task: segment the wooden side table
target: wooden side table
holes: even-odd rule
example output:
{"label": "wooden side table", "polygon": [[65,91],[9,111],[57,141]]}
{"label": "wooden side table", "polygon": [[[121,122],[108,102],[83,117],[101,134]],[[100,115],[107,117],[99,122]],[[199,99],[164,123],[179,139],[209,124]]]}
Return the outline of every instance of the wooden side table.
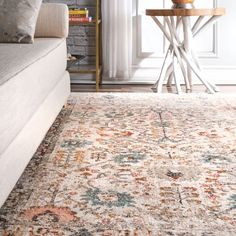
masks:
{"label": "wooden side table", "polygon": [[[182,93],[179,77],[177,75],[177,67],[180,67],[186,86],[186,91],[192,90],[192,73],[194,73],[205,86],[210,93],[214,93],[219,91],[216,86],[205,78],[202,74],[201,66],[192,43],[193,38],[218,19],[221,16],[225,14],[225,8],[199,9],[194,8],[194,9],[146,9],[146,15],[151,16],[154,21],[162,31],[170,44],[165,57],[158,80],[153,87],[153,91],[160,93],[162,92],[163,81],[167,80],[167,86],[171,86],[174,78],[177,92],[178,94]],[[199,16],[192,27],[190,20],[190,16]],[[158,17],[164,17],[164,23],[161,23]]]}

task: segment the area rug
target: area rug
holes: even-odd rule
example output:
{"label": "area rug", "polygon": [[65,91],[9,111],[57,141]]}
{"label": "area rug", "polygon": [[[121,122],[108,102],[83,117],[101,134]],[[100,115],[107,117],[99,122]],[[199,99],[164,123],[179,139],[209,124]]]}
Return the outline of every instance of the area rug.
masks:
{"label": "area rug", "polygon": [[53,125],[0,212],[0,235],[8,236],[17,235],[37,236],[41,235],[96,236],[108,236],[119,235],[128,236],[197,235],[201,236],[212,235],[236,235],[236,96],[216,95],[188,95],[126,94],[103,94],[90,93],[86,94],[73,94]]}

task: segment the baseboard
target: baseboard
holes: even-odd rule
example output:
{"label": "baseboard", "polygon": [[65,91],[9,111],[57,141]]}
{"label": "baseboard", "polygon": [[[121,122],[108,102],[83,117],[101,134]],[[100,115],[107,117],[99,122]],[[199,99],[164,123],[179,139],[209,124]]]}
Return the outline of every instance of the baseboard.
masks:
{"label": "baseboard", "polygon": [[[236,66],[214,66],[204,67],[203,69],[203,73],[207,79],[217,85],[236,85]],[[105,77],[103,78],[102,83],[103,84],[154,84],[156,81],[160,73],[160,69],[152,68],[136,68],[133,72],[133,76],[130,80],[126,80],[116,79],[110,80]],[[71,79],[71,83],[88,84],[95,84],[95,79],[93,76],[89,75],[74,75]],[[196,78],[193,80],[194,84],[201,84],[199,80]]]}
{"label": "baseboard", "polygon": [[[203,68],[203,75],[210,81],[215,84],[220,85],[236,85],[236,66],[228,67],[230,66],[223,66],[217,67],[219,66],[209,66]],[[128,82],[139,83],[147,83],[152,84],[156,82],[160,73],[160,69],[150,68],[139,68],[134,71],[134,75],[132,79]],[[193,83],[196,84],[201,84],[201,83],[198,78],[194,76]],[[179,73],[181,73],[180,70]]]}

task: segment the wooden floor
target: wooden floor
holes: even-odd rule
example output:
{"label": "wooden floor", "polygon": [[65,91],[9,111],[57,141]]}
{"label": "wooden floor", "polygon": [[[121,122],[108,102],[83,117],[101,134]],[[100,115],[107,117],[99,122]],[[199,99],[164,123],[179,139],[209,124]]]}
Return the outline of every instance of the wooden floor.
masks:
{"label": "wooden floor", "polygon": [[[150,93],[154,92],[151,89],[152,85],[120,85],[115,84],[111,85],[101,85],[100,88],[100,92],[129,92],[133,93],[138,92]],[[95,87],[95,85],[87,84],[72,84],[71,87],[72,92],[96,92]],[[236,93],[236,85],[221,85],[219,86],[218,86],[223,93]],[[200,85],[195,85],[192,92],[194,93],[205,92],[206,90],[204,86]],[[174,85],[171,91],[171,89],[167,89],[165,85],[163,88],[163,92],[166,93],[176,93],[176,92]],[[182,88],[183,93],[185,88],[183,85]]]}

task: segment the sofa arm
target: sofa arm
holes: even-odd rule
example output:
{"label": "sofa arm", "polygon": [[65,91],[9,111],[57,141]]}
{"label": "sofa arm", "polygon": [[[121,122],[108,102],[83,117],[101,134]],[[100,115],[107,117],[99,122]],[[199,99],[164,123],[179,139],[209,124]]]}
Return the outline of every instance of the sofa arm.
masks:
{"label": "sofa arm", "polygon": [[51,3],[43,3],[41,7],[37,21],[35,35],[36,39],[37,37],[56,38],[65,38],[68,36],[69,22],[69,16],[68,9],[67,5],[63,4]]}

